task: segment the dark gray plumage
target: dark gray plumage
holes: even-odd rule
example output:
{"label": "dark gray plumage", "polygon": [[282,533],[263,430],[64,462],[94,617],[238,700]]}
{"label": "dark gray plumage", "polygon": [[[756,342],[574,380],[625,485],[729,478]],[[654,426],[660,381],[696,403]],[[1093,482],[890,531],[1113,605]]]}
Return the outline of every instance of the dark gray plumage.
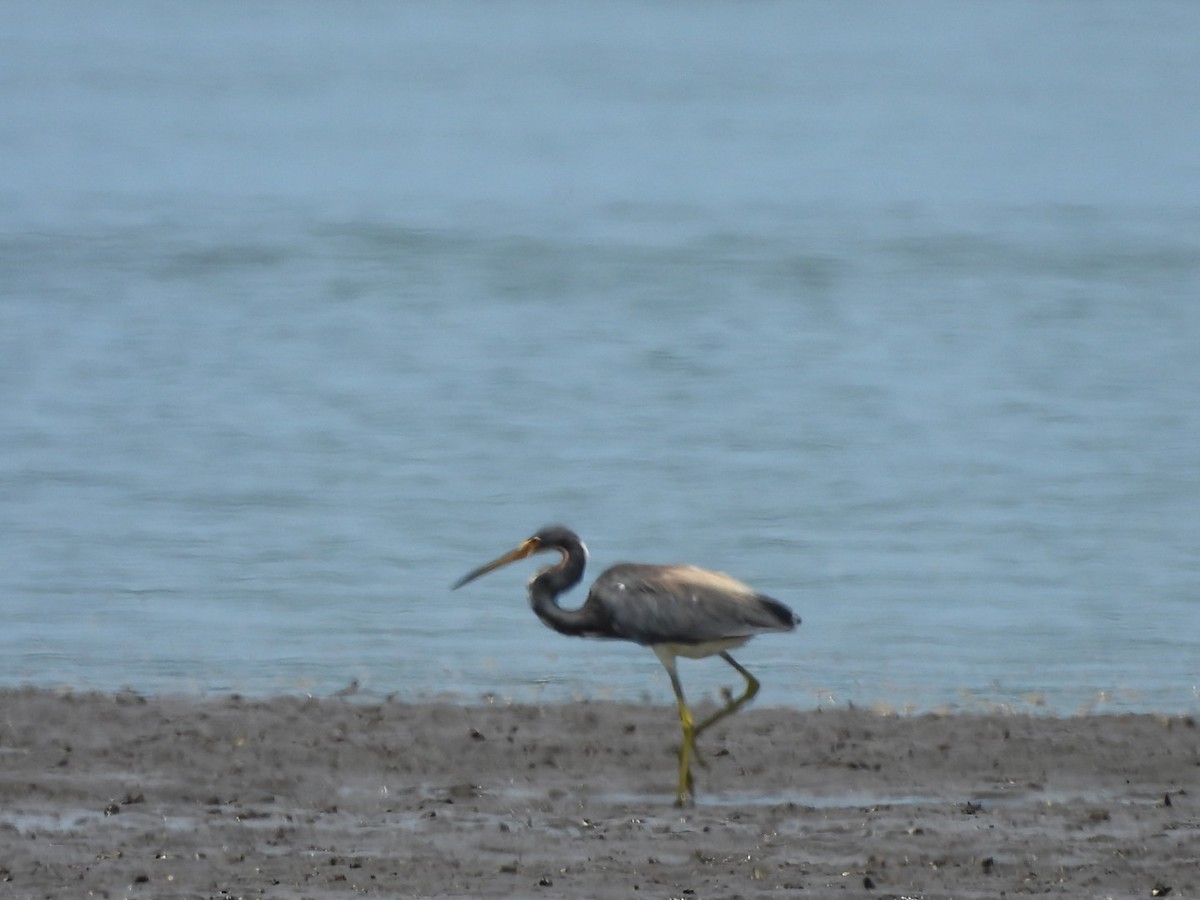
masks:
{"label": "dark gray plumage", "polygon": [[[616,564],[598,576],[581,607],[572,611],[558,606],[557,597],[581,581],[587,559],[587,548],[574,532],[563,526],[550,526],[536,533],[507,554],[468,573],[454,585],[455,589],[497,568],[539,552],[557,549],[563,556],[557,564],[540,570],[528,584],[531,608],[546,625],[566,635],[627,640],[652,648],[667,670],[677,702],[684,737],[679,754],[678,805],[689,801],[694,790],[690,765],[697,735],[749,702],[759,689],[759,682],[726,652],[742,645],[757,634],[790,631],[801,621],[787,606],[722,573],[687,565]],[[744,677],[746,686],[744,693],[696,725],[685,700],[677,672],[676,657],[701,658],[718,654]]]}
{"label": "dark gray plumage", "polygon": [[798,621],[787,607],[728,576],[693,566],[620,563],[606,570],[593,584],[586,602],[602,605],[608,612],[612,626],[611,637],[627,639],[648,646],[664,643],[696,644],[740,638],[747,640],[759,633],[791,630]]}

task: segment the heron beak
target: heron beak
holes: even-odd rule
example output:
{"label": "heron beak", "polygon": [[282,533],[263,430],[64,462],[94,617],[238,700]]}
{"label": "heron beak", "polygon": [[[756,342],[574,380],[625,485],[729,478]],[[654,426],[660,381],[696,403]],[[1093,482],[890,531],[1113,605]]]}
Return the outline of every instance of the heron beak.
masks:
{"label": "heron beak", "polygon": [[541,542],[534,537],[526,540],[513,550],[498,558],[470,572],[452,585],[452,589],[456,589],[488,573],[511,563],[528,557],[541,549]]}

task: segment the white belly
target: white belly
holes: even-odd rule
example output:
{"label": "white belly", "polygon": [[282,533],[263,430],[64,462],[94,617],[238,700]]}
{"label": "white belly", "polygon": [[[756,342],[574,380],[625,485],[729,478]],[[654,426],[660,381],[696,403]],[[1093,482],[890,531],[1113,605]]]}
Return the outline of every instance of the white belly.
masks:
{"label": "white belly", "polygon": [[652,645],[652,649],[665,665],[668,659],[679,657],[695,659],[705,658],[743,645],[749,640],[750,636],[721,639],[698,644],[668,643]]}

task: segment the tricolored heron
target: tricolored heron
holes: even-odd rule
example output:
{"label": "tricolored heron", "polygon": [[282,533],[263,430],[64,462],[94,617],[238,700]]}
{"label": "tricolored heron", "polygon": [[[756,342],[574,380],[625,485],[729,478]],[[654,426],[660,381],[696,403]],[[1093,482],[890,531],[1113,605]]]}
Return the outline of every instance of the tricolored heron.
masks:
{"label": "tricolored heron", "polygon": [[[594,583],[581,607],[571,610],[560,607],[556,597],[580,583],[587,560],[586,546],[574,532],[562,525],[545,527],[506,554],[468,573],[453,585],[454,590],[498,568],[543,551],[557,550],[563,555],[557,564],[541,569],[528,584],[531,607],[544,624],[565,635],[628,640],[652,648],[667,671],[677,702],[683,737],[679,752],[677,805],[685,805],[693,795],[692,760],[696,756],[695,739],[707,729],[748,703],[758,691],[760,682],[727,653],[760,633],[792,631],[800,621],[787,606],[724,574],[692,566],[620,563],[604,571]],[[697,659],[717,654],[745,678],[745,690],[737,699],[726,694],[727,704],[697,724],[685,699],[675,664],[678,656]]]}

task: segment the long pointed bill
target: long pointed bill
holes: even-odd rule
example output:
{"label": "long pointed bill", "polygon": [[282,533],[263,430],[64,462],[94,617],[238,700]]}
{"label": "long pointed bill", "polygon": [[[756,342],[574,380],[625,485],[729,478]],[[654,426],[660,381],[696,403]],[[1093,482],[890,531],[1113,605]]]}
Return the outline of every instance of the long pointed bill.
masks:
{"label": "long pointed bill", "polygon": [[528,557],[541,549],[541,542],[535,538],[530,538],[520,544],[517,548],[502,556],[470,572],[452,585],[452,589],[457,589],[474,580],[488,573],[511,563]]}

